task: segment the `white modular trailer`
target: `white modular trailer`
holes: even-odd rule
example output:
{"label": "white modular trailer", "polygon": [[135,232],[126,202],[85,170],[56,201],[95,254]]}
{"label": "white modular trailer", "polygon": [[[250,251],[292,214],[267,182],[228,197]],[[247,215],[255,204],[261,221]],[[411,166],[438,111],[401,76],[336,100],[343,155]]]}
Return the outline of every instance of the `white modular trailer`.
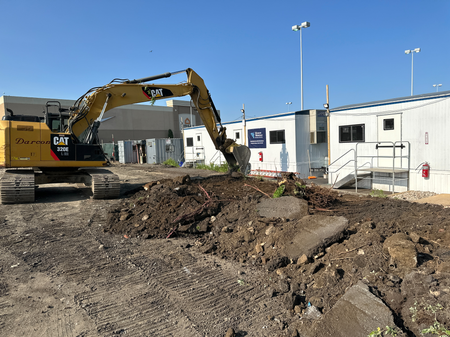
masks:
{"label": "white modular trailer", "polygon": [[[312,174],[323,174],[327,155],[326,118],[324,110],[305,110],[249,119],[243,121],[223,123],[228,137],[233,139],[239,144],[247,145],[251,151],[250,166],[251,174],[265,176],[275,176],[280,172],[297,172],[301,178],[306,178]],[[186,162],[201,162],[205,164],[213,163],[218,165],[226,162],[222,154],[214,146],[204,126],[184,129],[184,137],[185,158]]]}
{"label": "white modular trailer", "polygon": [[[330,117],[330,151],[329,184],[338,184],[346,177],[365,174],[363,179],[358,183],[357,187],[380,189],[386,191],[399,192],[410,190],[429,191],[439,193],[450,193],[450,124],[450,91],[432,93],[380,101],[345,106],[331,110]],[[422,170],[423,164],[427,164],[431,167],[427,174]],[[355,177],[354,181],[359,179]]]}
{"label": "white modular trailer", "polygon": [[[184,128],[183,133],[184,157],[185,162],[187,163],[208,164],[213,163],[217,165],[220,165],[226,162],[225,158],[220,151],[216,150],[214,145],[205,127],[203,126]],[[223,123],[226,128],[228,138],[232,138],[239,144],[244,144],[244,123],[241,121],[237,122]]]}

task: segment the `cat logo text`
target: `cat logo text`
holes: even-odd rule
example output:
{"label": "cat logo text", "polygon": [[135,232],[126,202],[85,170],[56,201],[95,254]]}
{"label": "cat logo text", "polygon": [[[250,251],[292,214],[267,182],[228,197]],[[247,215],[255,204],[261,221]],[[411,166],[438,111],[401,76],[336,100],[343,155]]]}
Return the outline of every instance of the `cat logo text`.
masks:
{"label": "cat logo text", "polygon": [[53,144],[57,146],[56,150],[59,152],[62,152],[67,153],[69,150],[69,146],[68,148],[69,142],[69,137],[65,136],[55,136],[53,139]]}

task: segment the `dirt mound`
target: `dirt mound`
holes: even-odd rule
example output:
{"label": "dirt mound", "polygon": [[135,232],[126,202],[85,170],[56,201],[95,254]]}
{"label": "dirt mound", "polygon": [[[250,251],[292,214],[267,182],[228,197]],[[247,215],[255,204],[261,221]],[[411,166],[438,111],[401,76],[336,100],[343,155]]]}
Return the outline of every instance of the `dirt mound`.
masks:
{"label": "dirt mound", "polygon": [[[445,326],[450,327],[450,210],[440,206],[350,194],[338,194],[334,191],[314,185],[308,185],[293,176],[283,177],[282,183],[241,177],[217,176],[193,181],[188,175],[172,180],[163,180],[146,184],[146,190],[140,191],[109,212],[105,231],[127,237],[160,238],[194,235],[195,239],[191,249],[198,249],[204,253],[255,265],[268,270],[267,279],[260,281],[267,285],[269,296],[284,296],[286,307],[293,317],[301,316],[309,306],[317,307],[322,314],[331,309],[347,289],[361,280],[370,286],[371,291],[382,300],[393,312],[398,326],[411,335],[419,335],[420,331],[433,325],[436,320]],[[349,224],[340,237],[310,256],[287,257],[285,248],[291,244],[291,236],[284,233],[294,233],[301,220],[282,217],[272,218],[262,217],[257,211],[257,204],[284,188],[283,194],[305,200],[308,204],[308,216],[328,216],[345,217]],[[297,325],[299,331],[313,329],[313,325],[303,326],[293,319],[291,325]]]}

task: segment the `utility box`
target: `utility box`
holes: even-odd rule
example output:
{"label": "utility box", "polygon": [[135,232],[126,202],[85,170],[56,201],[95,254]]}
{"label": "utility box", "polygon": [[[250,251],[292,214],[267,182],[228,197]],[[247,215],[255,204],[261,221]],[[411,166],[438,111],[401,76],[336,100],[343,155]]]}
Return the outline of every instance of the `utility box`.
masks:
{"label": "utility box", "polygon": [[159,164],[171,158],[177,162],[184,159],[182,158],[183,150],[183,139],[179,138],[165,138],[161,139],[146,139],[146,144],[147,164]]}
{"label": "utility box", "polygon": [[135,163],[136,161],[137,160],[133,160],[133,142],[131,141],[118,141],[119,155],[119,162],[123,164],[130,163]]}

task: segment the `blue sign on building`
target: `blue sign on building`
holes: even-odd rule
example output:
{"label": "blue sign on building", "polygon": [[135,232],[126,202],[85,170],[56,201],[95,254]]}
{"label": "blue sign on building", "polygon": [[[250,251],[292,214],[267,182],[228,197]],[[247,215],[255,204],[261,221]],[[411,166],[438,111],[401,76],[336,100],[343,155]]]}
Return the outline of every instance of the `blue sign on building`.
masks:
{"label": "blue sign on building", "polygon": [[266,148],[266,129],[264,128],[259,128],[255,129],[249,129],[248,132],[248,140],[249,148]]}

